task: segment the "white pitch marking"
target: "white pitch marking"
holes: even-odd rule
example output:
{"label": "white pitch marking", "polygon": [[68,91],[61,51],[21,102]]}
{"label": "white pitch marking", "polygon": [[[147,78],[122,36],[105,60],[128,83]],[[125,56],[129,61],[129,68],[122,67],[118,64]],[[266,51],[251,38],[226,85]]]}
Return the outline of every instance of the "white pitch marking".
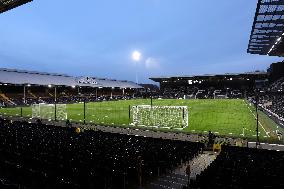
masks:
{"label": "white pitch marking", "polygon": [[[268,133],[270,132],[267,132],[259,120],[258,122],[268,137],[270,137]],[[247,104],[247,106],[248,108],[255,118],[256,120],[257,118],[256,116],[249,107]]]}

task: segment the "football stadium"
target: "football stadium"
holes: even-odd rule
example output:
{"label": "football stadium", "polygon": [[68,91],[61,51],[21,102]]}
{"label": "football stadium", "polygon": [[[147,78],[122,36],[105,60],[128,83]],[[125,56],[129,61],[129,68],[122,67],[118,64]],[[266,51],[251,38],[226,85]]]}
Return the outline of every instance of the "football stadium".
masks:
{"label": "football stadium", "polygon": [[[66,72],[52,72],[58,68],[33,65],[34,59],[29,59],[30,63],[24,62],[29,50],[22,52],[12,51],[17,58],[11,58],[0,47],[0,188],[59,188],[150,189],[257,188],[284,188],[283,172],[284,150],[284,61],[280,61],[284,54],[283,42],[284,30],[284,0],[255,0],[254,7],[254,18],[247,18],[251,27],[251,33],[246,33],[248,46],[240,48],[248,55],[260,63],[255,65],[255,71],[234,68],[232,73],[223,72],[220,63],[206,69],[207,73],[181,68],[166,77],[163,71],[144,73],[147,80],[137,81],[142,74],[141,59],[145,58],[145,68],[159,68],[161,58],[144,57],[140,51],[133,51],[131,60],[134,64],[131,78],[134,74],[136,79],[115,79],[107,72],[96,75],[97,70],[90,72],[91,68],[78,61],[79,67],[71,72],[73,64],[67,65],[68,58],[58,52],[70,51],[83,59],[81,52],[91,47],[81,47],[74,52],[70,50],[71,43],[67,42],[68,46],[50,47],[56,49],[56,62],[47,51],[48,61],[54,61],[63,66]],[[41,2],[28,0],[0,0],[0,17],[13,21],[17,20],[17,12],[28,12],[41,6]],[[102,50],[94,55],[109,61],[111,54]],[[30,39],[24,39],[25,45],[37,46],[34,56],[42,50]],[[104,31],[98,37],[102,37],[109,46],[116,46],[116,40],[106,40]],[[41,26],[32,35],[38,40],[39,32],[46,27],[40,20]],[[107,67],[110,73],[112,68],[119,73],[119,63]],[[39,20],[45,16],[40,12],[32,12],[33,16],[38,15]],[[275,61],[266,63],[267,68],[263,69],[262,59]],[[115,47],[114,57],[118,52],[124,55],[124,51]],[[29,69],[24,69],[13,62],[19,62]],[[150,6],[163,6],[156,1]],[[88,28],[76,28],[84,33]],[[3,43],[8,49],[10,45],[3,39]],[[127,78],[121,73],[117,78]],[[126,73],[131,69],[124,65]],[[205,42],[211,49],[210,40]],[[179,62],[170,70],[179,67]],[[13,36],[13,32],[2,34]],[[170,50],[175,51],[174,43]],[[169,7],[176,7],[175,2]],[[30,15],[23,19],[31,19]],[[119,38],[126,34],[118,34]],[[6,68],[7,63],[13,65]],[[201,56],[207,56],[203,51]],[[121,30],[116,28],[117,34]],[[131,35],[127,40],[131,42]],[[96,36],[93,40],[97,43]],[[266,59],[275,57],[278,59]]]}

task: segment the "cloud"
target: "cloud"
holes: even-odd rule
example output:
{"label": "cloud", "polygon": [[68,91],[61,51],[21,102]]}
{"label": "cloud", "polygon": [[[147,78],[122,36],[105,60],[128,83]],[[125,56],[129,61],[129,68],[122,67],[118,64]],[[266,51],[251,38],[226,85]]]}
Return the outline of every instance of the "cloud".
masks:
{"label": "cloud", "polygon": [[156,69],[160,67],[160,65],[159,61],[155,58],[150,57],[146,59],[145,64],[146,68],[149,69]]}

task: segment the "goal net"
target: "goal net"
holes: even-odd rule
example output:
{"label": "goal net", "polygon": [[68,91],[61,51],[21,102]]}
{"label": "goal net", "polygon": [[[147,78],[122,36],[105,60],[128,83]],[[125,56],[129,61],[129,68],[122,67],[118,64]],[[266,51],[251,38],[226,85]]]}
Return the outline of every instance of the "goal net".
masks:
{"label": "goal net", "polygon": [[32,107],[32,118],[38,118],[43,119],[54,120],[55,118],[55,107],[56,109],[56,119],[59,120],[65,120],[67,119],[66,104],[49,104],[42,103],[38,104],[33,104]]}
{"label": "goal net", "polygon": [[134,106],[132,107],[133,119],[133,124],[137,126],[155,126],[159,127],[178,128],[182,129],[188,126],[188,107],[186,106],[161,106],[141,105],[137,105],[139,106]]}

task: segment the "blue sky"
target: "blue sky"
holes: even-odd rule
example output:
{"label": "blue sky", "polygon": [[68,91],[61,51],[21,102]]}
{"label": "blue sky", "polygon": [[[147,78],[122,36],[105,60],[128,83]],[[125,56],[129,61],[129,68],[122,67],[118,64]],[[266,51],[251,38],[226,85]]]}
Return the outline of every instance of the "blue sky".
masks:
{"label": "blue sky", "polygon": [[[139,82],[149,83],[148,77],[157,76],[190,75],[220,73],[232,73],[259,70],[264,70],[273,62],[282,61],[282,58],[246,54],[246,51],[256,6],[257,0],[239,0],[235,1],[225,0],[214,1],[209,0],[100,0],[66,1],[50,0],[46,1],[34,0],[33,2],[0,15],[0,67],[22,69],[66,74],[105,77],[119,79],[125,79],[135,81],[135,74],[137,69]],[[142,59],[136,64],[131,58],[131,53],[135,50],[139,50],[142,54]]]}

